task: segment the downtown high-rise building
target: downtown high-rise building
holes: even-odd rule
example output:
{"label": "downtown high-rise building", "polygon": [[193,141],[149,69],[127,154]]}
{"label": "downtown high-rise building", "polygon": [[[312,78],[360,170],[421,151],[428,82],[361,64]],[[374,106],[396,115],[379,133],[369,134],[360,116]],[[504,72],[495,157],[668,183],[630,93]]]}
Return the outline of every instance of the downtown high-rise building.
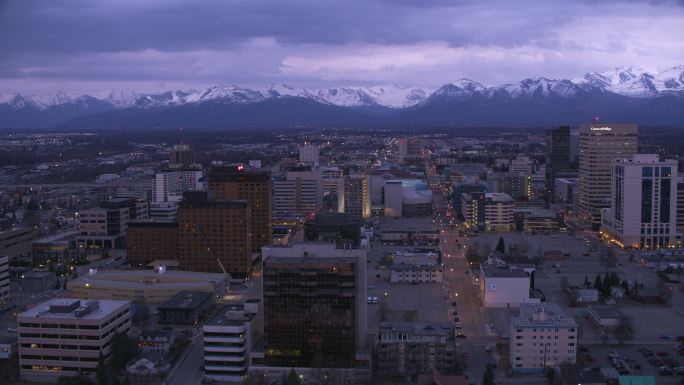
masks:
{"label": "downtown high-rise building", "polygon": [[338,212],[348,214],[356,218],[366,218],[370,216],[371,207],[370,206],[370,193],[367,184],[367,180],[365,175],[358,174],[354,174],[339,179],[337,192],[338,198]]}
{"label": "downtown high-rise building", "polygon": [[251,169],[241,164],[236,165],[213,165],[208,173],[208,188],[210,199],[223,200],[243,200],[248,203],[250,212],[251,253],[260,253],[262,246],[272,243],[272,188],[271,175],[269,171]]}
{"label": "downtown high-rise building", "polygon": [[399,140],[399,163],[420,163],[422,159],[423,141],[419,138],[403,138]]}
{"label": "downtown high-rise building", "polygon": [[315,214],[321,207],[323,203],[323,183],[321,171],[307,166],[303,166],[294,168],[287,172],[286,176],[273,182],[273,217],[278,219],[297,218],[303,218]]}
{"label": "downtown high-rise building", "polygon": [[627,158],[637,153],[638,147],[638,126],[634,124],[615,124],[594,123],[581,125],[579,132],[580,136],[579,141],[579,215],[585,222],[589,224],[592,230],[599,230],[601,219],[601,210],[610,206],[611,188],[611,173],[613,161],[618,158]]}
{"label": "downtown high-rise building", "polygon": [[554,129],[547,130],[546,135],[545,167],[546,189],[547,194],[550,198],[554,196],[554,188],[555,178],[568,172],[571,167],[571,131],[569,126],[562,126]]}
{"label": "downtown high-rise building", "polygon": [[319,146],[308,142],[299,147],[299,162],[305,164],[310,165],[316,167],[319,165],[319,156],[320,150]]}
{"label": "downtown high-rise building", "polygon": [[611,207],[603,210],[602,217],[602,235],[622,247],[626,248],[651,250],[675,246],[677,242],[677,176],[678,164],[677,160],[660,161],[657,154],[637,154],[630,158],[614,160],[612,171],[612,188]]}
{"label": "downtown high-rise building", "polygon": [[359,360],[367,359],[364,352],[367,330],[366,267],[367,251],[363,249],[337,248],[335,244],[318,242],[308,243],[304,242],[287,247],[272,246],[263,248],[263,280],[265,361],[268,366],[319,368],[354,368]]}
{"label": "downtown high-rise building", "polygon": [[191,150],[189,145],[185,144],[178,144],[173,147],[170,151],[169,158],[169,166],[173,168],[174,167],[185,167],[193,165],[193,154]]}
{"label": "downtown high-rise building", "polygon": [[178,251],[180,267],[183,270],[220,273],[224,271],[238,277],[245,277],[251,273],[252,263],[250,223],[250,204],[244,200],[227,200],[209,199],[207,192],[186,192],[178,210]]}

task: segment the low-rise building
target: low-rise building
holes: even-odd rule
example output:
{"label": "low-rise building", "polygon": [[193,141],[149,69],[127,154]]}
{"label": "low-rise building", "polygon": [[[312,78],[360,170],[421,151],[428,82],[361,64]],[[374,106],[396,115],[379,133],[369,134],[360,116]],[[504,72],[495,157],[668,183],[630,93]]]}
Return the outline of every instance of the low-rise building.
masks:
{"label": "low-rise building", "polygon": [[520,316],[511,320],[510,333],[510,359],[513,372],[538,372],[550,367],[555,367],[561,364],[572,364],[576,363],[577,347],[577,325],[573,318],[562,312],[557,304],[548,303],[544,304],[523,304],[520,308]]}
{"label": "low-rise building", "polygon": [[24,274],[21,278],[20,284],[22,291],[31,292],[42,292],[46,290],[53,289],[56,287],[57,282],[57,278],[55,272],[43,271],[31,271]]}
{"label": "low-rise building", "polygon": [[32,245],[32,241],[34,238],[34,230],[31,226],[30,228],[18,228],[5,231],[0,231],[0,255],[12,257],[18,256],[23,254],[27,254],[31,251]]}
{"label": "low-rise building", "polygon": [[489,264],[483,264],[481,267],[480,292],[480,296],[485,307],[518,307],[526,303],[538,303],[540,298],[534,298],[530,297],[531,281],[530,273],[523,269],[505,265]]}
{"label": "low-rise building", "polygon": [[84,301],[77,299],[52,299],[17,315],[18,331],[20,375],[23,381],[48,382],[55,382],[59,376],[75,376],[82,373],[88,376],[94,376],[100,355],[108,361],[112,352],[112,339],[118,334],[128,334],[130,327],[130,303],[126,301]]}
{"label": "low-rise building", "polygon": [[397,250],[393,255],[393,263],[399,265],[404,264],[411,265],[424,266],[437,265],[439,261],[440,256],[438,251],[434,250],[412,250],[408,251],[402,250]]}
{"label": "low-rise building", "polygon": [[195,325],[208,313],[210,309],[215,303],[214,298],[211,293],[203,292],[195,292],[181,291],[159,306],[157,309],[159,317],[158,324]]}
{"label": "low-rise building", "polygon": [[589,305],[587,308],[587,313],[594,323],[599,326],[605,328],[614,328],[620,326],[626,316],[615,306],[607,305],[596,305]]}
{"label": "low-rise building", "polygon": [[390,283],[440,283],[444,282],[442,266],[426,265],[400,264],[395,264],[390,267]]}
{"label": "low-rise building", "polygon": [[174,332],[163,330],[143,330],[138,337],[138,346],[141,351],[157,351],[164,354],[168,353],[175,340]]}
{"label": "low-rise building", "polygon": [[404,322],[382,322],[379,331],[379,338],[377,348],[377,371],[380,376],[387,377],[415,378],[416,374],[429,372],[433,369],[444,370],[453,366],[457,360],[458,356],[454,326],[450,323]]}
{"label": "low-rise building", "polygon": [[259,300],[250,300],[244,303],[226,305],[217,315],[206,322],[203,326],[204,348],[204,375],[207,380],[236,383],[243,383],[251,362],[252,348],[261,337],[263,326],[263,312],[260,308],[261,304]]}
{"label": "low-rise building", "polygon": [[17,338],[15,337],[4,336],[0,335],[0,360],[7,360],[11,358],[17,351]]}
{"label": "low-rise building", "polygon": [[204,292],[209,293],[215,297],[221,297],[226,294],[227,287],[231,276],[223,274],[180,271],[167,271],[165,267],[153,270],[121,271],[96,271],[92,270],[90,274],[84,275],[67,282],[67,287],[74,296],[86,299],[109,299],[135,301],[140,299],[149,304],[160,304],[166,301],[180,291]]}

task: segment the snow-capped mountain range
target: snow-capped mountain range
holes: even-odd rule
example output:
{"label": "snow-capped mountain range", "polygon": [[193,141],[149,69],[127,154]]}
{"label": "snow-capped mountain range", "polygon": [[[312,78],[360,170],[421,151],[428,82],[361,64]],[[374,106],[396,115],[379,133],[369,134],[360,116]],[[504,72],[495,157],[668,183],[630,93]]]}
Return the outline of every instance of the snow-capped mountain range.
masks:
{"label": "snow-capped mountain range", "polygon": [[[173,90],[155,93],[142,93],[125,90],[109,90],[87,95],[74,96],[61,92],[45,95],[27,95],[0,93],[0,127],[11,127],[57,125],[82,116],[106,113],[111,121],[119,121],[112,111],[127,110],[128,114],[141,115],[143,110],[156,111],[198,107],[231,109],[264,104],[306,102],[323,112],[327,108],[344,108],[346,112],[335,110],[343,115],[360,108],[383,109],[385,115],[391,114],[405,116],[407,111],[433,111],[436,105],[448,103],[456,107],[476,103],[479,108],[491,109],[496,103],[555,102],[602,98],[600,104],[615,98],[632,101],[642,101],[667,97],[684,98],[684,66],[679,65],[660,72],[650,72],[642,68],[632,67],[615,68],[604,72],[594,72],[570,79],[529,78],[516,83],[509,83],[495,86],[485,85],[469,79],[461,79],[434,89],[418,87],[404,87],[394,84],[375,86],[344,86],[317,89],[307,88],[295,88],[282,84],[271,84],[267,86],[249,88],[231,84],[218,85],[201,90]],[[148,118],[153,124],[156,120]]]}

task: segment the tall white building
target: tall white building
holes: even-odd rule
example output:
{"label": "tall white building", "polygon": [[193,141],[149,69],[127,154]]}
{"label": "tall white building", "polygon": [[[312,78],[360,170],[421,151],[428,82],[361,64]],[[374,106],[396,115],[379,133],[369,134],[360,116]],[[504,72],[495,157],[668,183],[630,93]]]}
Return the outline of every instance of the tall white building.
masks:
{"label": "tall white building", "polygon": [[20,376],[23,381],[40,382],[55,382],[59,376],[77,376],[80,372],[94,377],[100,355],[108,362],[112,353],[112,340],[116,334],[127,334],[130,329],[130,303],[126,301],[101,300],[97,301],[83,301],[76,299],[54,299],[38,305],[22,313],[17,316],[18,330]]}
{"label": "tall white building", "polygon": [[278,218],[291,216],[300,217],[304,217],[310,214],[314,214],[321,208],[323,201],[323,182],[321,170],[306,168],[308,169],[295,169],[288,171],[285,179],[279,180],[273,182],[273,204],[272,208],[274,217]]}
{"label": "tall white building", "polygon": [[576,363],[577,347],[577,325],[573,318],[563,313],[557,304],[549,303],[542,304],[525,304],[520,306],[520,316],[511,320],[510,333],[510,359],[513,372],[538,372],[548,368],[556,367],[561,364],[572,364]]}
{"label": "tall white building", "polygon": [[4,304],[9,302],[9,291],[10,287],[9,272],[9,256],[0,256],[0,305]]}
{"label": "tall white building", "polygon": [[610,206],[611,188],[611,170],[614,159],[629,157],[637,153],[638,139],[638,126],[633,124],[610,124],[597,123],[581,125],[579,132],[579,215],[590,224],[593,230],[599,230],[601,217],[601,210]]}
{"label": "tall white building", "polygon": [[198,169],[174,169],[162,171],[157,173],[153,182],[152,195],[152,202],[156,204],[163,202],[176,202],[181,200],[184,191],[195,191],[204,189],[204,185],[202,181],[203,175],[203,171]]}
{"label": "tall white building", "polygon": [[311,165],[315,167],[319,166],[319,156],[320,150],[319,146],[307,142],[303,145],[299,147],[299,162],[302,163]]}
{"label": "tall white building", "polygon": [[611,207],[602,211],[602,234],[622,247],[638,249],[657,249],[676,245],[677,221],[677,186],[678,164],[677,160],[660,161],[657,154],[637,154],[630,158],[614,160],[612,167],[612,188]]}

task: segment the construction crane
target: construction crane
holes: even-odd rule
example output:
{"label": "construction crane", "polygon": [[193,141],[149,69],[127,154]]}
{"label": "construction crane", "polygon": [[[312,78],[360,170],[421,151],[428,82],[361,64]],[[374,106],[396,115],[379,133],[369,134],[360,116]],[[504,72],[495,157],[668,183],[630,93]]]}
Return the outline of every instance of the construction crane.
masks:
{"label": "construction crane", "polygon": [[209,252],[211,258],[216,260],[220,268],[225,275],[226,283],[226,292],[229,293],[231,292],[230,281],[231,283],[231,275],[227,272],[220,259],[215,257],[214,253],[213,248],[209,239],[201,226],[195,226],[199,231],[200,234],[206,243],[207,245],[207,249]]}

